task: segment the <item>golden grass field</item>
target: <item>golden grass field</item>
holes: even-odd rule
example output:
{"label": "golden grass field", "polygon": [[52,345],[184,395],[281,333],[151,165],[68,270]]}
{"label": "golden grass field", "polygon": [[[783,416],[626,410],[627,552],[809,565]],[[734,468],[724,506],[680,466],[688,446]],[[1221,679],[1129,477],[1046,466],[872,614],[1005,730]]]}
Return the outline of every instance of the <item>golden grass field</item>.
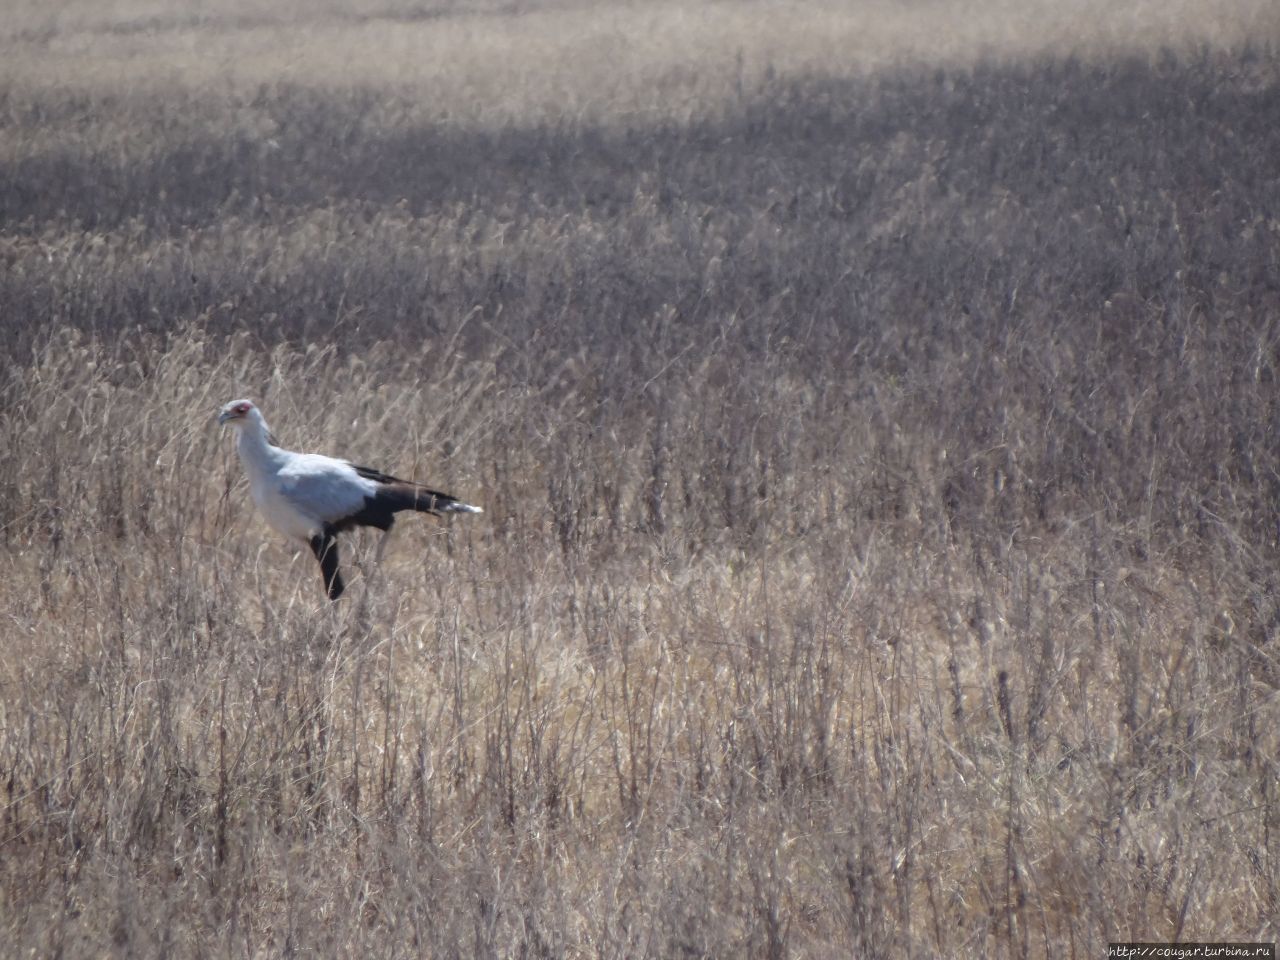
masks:
{"label": "golden grass field", "polygon": [[[0,861],[0,957],[1103,957],[1111,940],[1276,940],[1280,924],[1280,395],[1280,8],[1269,2],[557,2],[23,2],[0,25]],[[244,394],[258,401],[281,441],[418,478],[486,509],[449,522],[404,517],[377,572],[372,535],[349,538],[347,597],[328,604],[316,569],[256,517],[218,406]]]}

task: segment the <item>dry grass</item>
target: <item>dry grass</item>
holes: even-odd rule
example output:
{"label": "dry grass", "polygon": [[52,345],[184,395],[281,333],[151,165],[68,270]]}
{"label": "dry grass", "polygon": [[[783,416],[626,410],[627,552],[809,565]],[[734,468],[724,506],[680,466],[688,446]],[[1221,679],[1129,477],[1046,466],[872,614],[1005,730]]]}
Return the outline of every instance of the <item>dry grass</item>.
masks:
{"label": "dry grass", "polygon": [[[1109,939],[1275,939],[1280,856],[1277,774],[1280,227],[1280,79],[1270,5],[532,5],[521,7],[330,4],[294,28],[231,0],[212,5],[26,5],[5,28],[0,111],[0,310],[6,367],[0,383],[0,632],[0,955],[566,957],[1099,956]],[[403,522],[376,578],[358,537],[349,601],[328,605],[310,556],[295,556],[252,515],[229,440],[211,422],[222,401],[255,396],[288,446],[329,450],[440,484],[488,511],[441,526]]]}

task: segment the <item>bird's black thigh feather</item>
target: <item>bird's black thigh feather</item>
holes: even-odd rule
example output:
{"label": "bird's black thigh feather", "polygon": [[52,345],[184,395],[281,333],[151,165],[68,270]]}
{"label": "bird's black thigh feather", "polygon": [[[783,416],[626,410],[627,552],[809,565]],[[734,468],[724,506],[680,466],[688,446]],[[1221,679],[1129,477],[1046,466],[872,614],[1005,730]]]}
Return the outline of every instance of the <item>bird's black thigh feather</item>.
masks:
{"label": "bird's black thigh feather", "polygon": [[361,509],[331,524],[332,531],[336,533],[360,526],[374,527],[385,532],[390,530],[395,521],[394,510],[402,508],[382,497],[366,497]]}
{"label": "bird's black thigh feather", "polygon": [[320,565],[327,595],[331,601],[336,601],[342,594],[345,588],[339,569],[339,553],[335,533],[327,527],[323,532],[312,537],[309,544]]}

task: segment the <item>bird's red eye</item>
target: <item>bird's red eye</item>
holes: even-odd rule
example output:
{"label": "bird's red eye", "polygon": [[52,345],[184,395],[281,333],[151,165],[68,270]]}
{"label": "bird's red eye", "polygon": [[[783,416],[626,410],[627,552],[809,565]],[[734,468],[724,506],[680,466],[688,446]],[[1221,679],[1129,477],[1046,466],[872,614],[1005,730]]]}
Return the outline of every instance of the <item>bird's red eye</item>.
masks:
{"label": "bird's red eye", "polygon": [[250,405],[246,403],[245,404],[241,404],[234,409],[239,414],[243,415],[248,413],[250,409]]}

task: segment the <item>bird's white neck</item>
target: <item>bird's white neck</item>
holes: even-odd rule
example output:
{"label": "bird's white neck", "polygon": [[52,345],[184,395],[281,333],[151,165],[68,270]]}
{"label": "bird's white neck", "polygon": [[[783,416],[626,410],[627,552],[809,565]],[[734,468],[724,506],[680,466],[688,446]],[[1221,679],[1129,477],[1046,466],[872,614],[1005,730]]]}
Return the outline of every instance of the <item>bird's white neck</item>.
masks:
{"label": "bird's white neck", "polygon": [[245,424],[240,430],[237,445],[238,454],[247,471],[253,474],[269,471],[275,468],[283,458],[283,452],[268,441],[269,431],[265,423],[258,418]]}

